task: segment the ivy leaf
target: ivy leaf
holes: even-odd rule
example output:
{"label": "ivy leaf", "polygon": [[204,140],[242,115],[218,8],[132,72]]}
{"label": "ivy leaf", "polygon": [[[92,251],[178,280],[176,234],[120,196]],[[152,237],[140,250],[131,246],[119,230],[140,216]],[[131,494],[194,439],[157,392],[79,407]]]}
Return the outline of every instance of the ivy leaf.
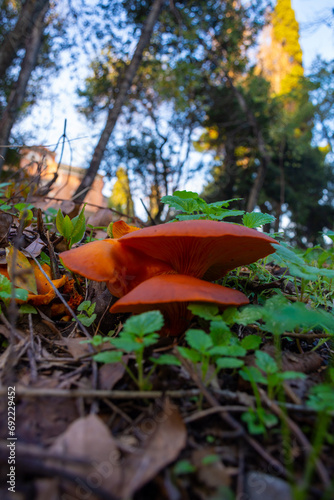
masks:
{"label": "ivy leaf", "polygon": [[250,213],[245,213],[243,216],[242,221],[244,225],[245,226],[251,228],[261,227],[262,225],[273,222],[276,218],[273,216],[268,214],[264,214],[260,212],[252,212]]}

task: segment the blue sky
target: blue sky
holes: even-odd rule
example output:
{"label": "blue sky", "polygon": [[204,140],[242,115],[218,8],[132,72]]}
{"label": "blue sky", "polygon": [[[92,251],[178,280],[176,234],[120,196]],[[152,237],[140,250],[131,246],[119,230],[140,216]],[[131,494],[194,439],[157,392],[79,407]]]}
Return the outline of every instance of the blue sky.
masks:
{"label": "blue sky", "polygon": [[[86,166],[91,156],[92,148],[97,142],[102,124],[93,127],[75,110],[77,80],[71,78],[65,73],[53,83],[51,90],[57,94],[56,101],[52,103],[47,95],[27,118],[21,123],[19,128],[27,131],[36,130],[39,144],[48,145],[53,149],[52,145],[56,144],[63,131],[65,118],[67,120],[67,135],[71,142],[71,150],[66,146],[62,162],[78,166]],[[333,42],[334,38],[334,17],[332,13],[334,6],[334,0],[292,0],[292,6],[295,11],[297,20],[300,24],[300,40],[303,52],[304,66],[307,71],[315,57],[319,54],[324,58],[329,60],[334,58]]]}
{"label": "blue sky", "polygon": [[[313,59],[319,54],[324,58],[329,60],[334,57],[334,51],[333,47],[334,37],[334,16],[332,12],[334,8],[334,0],[292,0],[292,7],[294,8],[297,20],[300,25],[300,42],[303,50],[304,66],[307,70],[310,66]],[[314,21],[326,21],[319,23]]]}

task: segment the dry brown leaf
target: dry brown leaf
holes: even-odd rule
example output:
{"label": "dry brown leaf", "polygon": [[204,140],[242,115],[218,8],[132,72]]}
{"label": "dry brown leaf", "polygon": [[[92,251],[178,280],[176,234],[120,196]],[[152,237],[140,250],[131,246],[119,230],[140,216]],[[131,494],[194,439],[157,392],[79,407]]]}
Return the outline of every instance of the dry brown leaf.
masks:
{"label": "dry brown leaf", "polygon": [[229,487],[231,483],[231,479],[228,473],[228,471],[220,460],[214,461],[210,463],[206,463],[205,460],[209,457],[215,455],[215,448],[203,448],[196,450],[192,453],[192,464],[196,467],[199,480],[204,484],[210,488],[216,488],[220,487],[225,486]]}
{"label": "dry brown leaf", "polygon": [[121,380],[125,372],[125,366],[127,364],[129,357],[124,355],[122,359],[123,363],[118,363],[106,364],[102,365],[99,370],[99,374],[100,388],[103,390],[111,390],[119,380]]}
{"label": "dry brown leaf", "polygon": [[[76,481],[69,486],[62,484],[62,488],[66,487],[66,492],[76,498],[76,493],[79,483],[90,495],[90,499],[95,498],[96,488],[120,498],[127,499],[136,491],[155,476],[161,469],[176,459],[186,442],[186,429],[177,409],[167,400],[161,410],[156,414],[143,420],[136,431],[140,433],[142,440],[142,444],[134,453],[121,457],[115,441],[106,426],[99,417],[92,415],[78,419],[70,425],[64,433],[58,437],[50,449],[52,453],[63,457],[80,459],[81,463],[64,463],[64,471],[76,477]],[[43,500],[40,496],[38,500]]]}
{"label": "dry brown leaf", "polygon": [[36,258],[40,255],[42,251],[45,246],[45,244],[42,239],[38,237],[24,249],[22,251],[27,257],[31,257],[32,256]]}
{"label": "dry brown leaf", "polygon": [[177,408],[167,399],[161,411],[154,417],[144,419],[140,426],[140,431],[147,434],[147,439],[143,443],[137,454],[133,454],[125,461],[123,469],[124,474],[122,487],[118,493],[124,499],[131,497],[133,493],[154,477],[161,469],[176,459],[186,443],[186,439],[187,435],[185,426]]}
{"label": "dry brown leaf", "polygon": [[12,270],[12,266],[15,265],[15,285],[26,290],[35,294],[37,294],[37,287],[35,274],[31,264],[25,255],[19,250],[17,250],[15,255],[14,247],[8,247],[6,251],[8,267],[8,273],[12,282],[13,282]]}
{"label": "dry brown leaf", "polygon": [[5,239],[13,221],[13,216],[7,213],[0,211],[0,240]]}

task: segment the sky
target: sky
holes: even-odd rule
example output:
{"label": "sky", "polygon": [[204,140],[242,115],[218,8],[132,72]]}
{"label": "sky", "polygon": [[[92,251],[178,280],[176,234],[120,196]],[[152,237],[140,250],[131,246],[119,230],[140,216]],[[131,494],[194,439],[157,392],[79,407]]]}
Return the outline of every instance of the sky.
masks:
{"label": "sky", "polygon": [[[24,121],[20,123],[19,129],[25,131],[37,130],[38,144],[42,144],[53,149],[63,133],[65,118],[67,122],[66,134],[71,143],[71,148],[66,144],[62,162],[76,166],[87,166],[94,146],[98,140],[103,122],[94,126],[88,123],[77,111],[75,105],[79,103],[76,95],[77,79],[65,73],[55,80],[51,90],[57,97],[53,103],[46,95]],[[334,8],[334,0],[292,0],[292,7],[294,8],[297,20],[300,26],[300,41],[303,52],[303,62],[306,73],[310,70],[312,62],[317,55],[321,55],[325,59],[329,60],[334,58],[334,16],[332,12]],[[196,184],[186,189],[201,189]],[[60,145],[57,149],[57,159],[59,161]]]}

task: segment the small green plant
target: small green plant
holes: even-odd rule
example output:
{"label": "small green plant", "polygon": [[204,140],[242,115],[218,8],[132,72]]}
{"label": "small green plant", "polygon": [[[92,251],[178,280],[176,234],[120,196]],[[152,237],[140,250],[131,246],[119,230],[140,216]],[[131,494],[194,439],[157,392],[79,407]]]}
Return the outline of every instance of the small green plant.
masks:
{"label": "small green plant", "polygon": [[[95,320],[97,316],[94,312],[95,311],[96,303],[91,303],[91,301],[83,301],[76,309],[82,313],[76,316],[84,326],[88,327],[92,325],[92,324]],[[71,321],[75,321],[74,319]]]}
{"label": "small green plant", "polygon": [[288,371],[284,372],[280,371],[278,364],[268,353],[259,350],[255,352],[256,366],[251,366],[243,367],[239,372],[240,376],[251,384],[254,393],[256,404],[256,408],[251,407],[242,415],[242,419],[247,425],[248,429],[251,434],[261,434],[278,423],[278,418],[274,415],[267,411],[262,407],[261,400],[257,384],[268,386],[268,397],[272,399],[278,392],[282,390],[282,385],[285,380],[297,378],[306,378],[305,374],[298,372]]}
{"label": "small green plant", "polygon": [[[0,274],[0,300],[2,300],[5,304],[6,305],[8,304],[12,296],[12,284],[10,280],[6,277],[5,276]],[[14,294],[15,298],[24,301],[26,301],[28,297],[28,291],[20,288],[15,288]]]}
{"label": "small green plant", "polygon": [[86,223],[84,213],[84,206],[79,215],[75,217],[71,220],[68,215],[64,217],[60,209],[57,214],[56,221],[56,226],[59,233],[63,236],[68,249],[72,248],[72,245],[79,242],[83,237],[85,233],[86,227]]}
{"label": "small green plant", "polygon": [[[125,323],[122,330],[117,338],[96,336],[90,341],[83,341],[92,343],[95,346],[100,346],[107,341],[117,349],[113,351],[104,351],[95,355],[94,358],[97,362],[108,363],[122,362],[122,358],[124,354],[133,353],[135,357],[137,373],[124,364],[126,370],[130,377],[136,384],[140,390],[149,390],[151,386],[149,379],[155,369],[157,364],[162,364],[162,361],[158,361],[154,358],[150,358],[154,365],[147,374],[144,374],[144,349],[156,343],[160,336],[157,332],[161,329],[164,323],[163,317],[160,311],[150,311],[129,318]],[[180,365],[179,360],[169,355],[165,355],[165,361],[163,364],[170,364],[173,358],[173,364]],[[159,359],[164,359],[161,355]]]}
{"label": "small green plant", "polygon": [[259,212],[245,213],[245,211],[228,208],[231,203],[240,200],[240,198],[236,198],[224,201],[220,201],[207,204],[204,199],[200,198],[197,193],[189,191],[175,191],[173,196],[165,196],[161,198],[162,203],[164,203],[182,213],[175,215],[175,220],[181,221],[201,219],[221,221],[229,217],[243,216],[242,219],[243,225],[252,228],[259,227],[275,220],[275,218],[268,214],[263,214]]}

